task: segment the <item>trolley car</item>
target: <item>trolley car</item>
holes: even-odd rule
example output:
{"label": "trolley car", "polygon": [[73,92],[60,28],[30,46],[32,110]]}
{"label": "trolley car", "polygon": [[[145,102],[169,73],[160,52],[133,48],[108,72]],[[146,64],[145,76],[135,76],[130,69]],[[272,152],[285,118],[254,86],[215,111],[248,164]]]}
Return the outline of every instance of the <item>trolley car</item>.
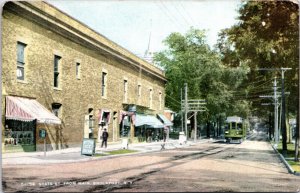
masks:
{"label": "trolley car", "polygon": [[232,117],[227,117],[226,121],[225,132],[225,139],[227,143],[231,143],[233,141],[237,141],[241,143],[245,138],[246,134],[246,126],[244,121],[241,117],[235,116],[230,116]]}

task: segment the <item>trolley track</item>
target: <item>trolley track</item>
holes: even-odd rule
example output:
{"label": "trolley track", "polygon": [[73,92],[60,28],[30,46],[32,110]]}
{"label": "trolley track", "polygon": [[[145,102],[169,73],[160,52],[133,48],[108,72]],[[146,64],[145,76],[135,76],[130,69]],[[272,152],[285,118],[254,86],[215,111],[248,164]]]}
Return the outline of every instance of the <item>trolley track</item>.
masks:
{"label": "trolley track", "polygon": [[[168,165],[153,169],[150,170],[137,175],[131,176],[121,180],[122,181],[129,182],[131,183],[127,183],[123,184],[123,183],[117,185],[111,184],[113,185],[102,185],[94,186],[84,191],[87,192],[92,192],[97,191],[109,192],[118,189],[126,188],[130,188],[135,185],[135,183],[148,177],[158,172],[182,165],[182,164],[186,164],[187,162],[206,157],[212,156],[232,148],[232,146],[235,146],[239,144],[234,144],[230,146],[229,148],[227,144],[221,144],[218,146],[214,146],[210,148],[206,149],[204,149],[198,152],[188,153],[184,155],[178,155],[172,156],[168,159],[164,161],[154,163],[145,165],[144,164],[143,168],[154,166],[161,164],[168,164]],[[122,171],[122,172],[130,170],[139,169],[141,169],[141,167],[132,167],[134,168],[130,168],[123,170]],[[112,174],[117,174],[113,171],[106,174],[106,176],[108,176]],[[96,179],[100,176],[98,176],[93,179]]]}
{"label": "trolley track", "polygon": [[[155,173],[174,167],[181,165],[193,160],[199,159],[210,156],[215,155],[228,149],[230,149],[239,144],[219,144],[213,146],[206,149],[201,149],[197,152],[187,153],[181,155],[182,152],[186,152],[184,148],[173,150],[166,150],[159,152],[155,152],[147,153],[147,155],[151,155],[160,156],[159,153],[176,154],[169,157],[169,158],[163,161],[147,164],[140,166],[134,166],[129,168],[125,168],[117,169],[97,175],[81,178],[57,179],[58,185],[53,186],[39,187],[38,192],[42,192],[53,191],[69,186],[68,183],[63,182],[73,182],[77,184],[80,183],[107,178],[112,175],[115,175],[119,173],[127,172],[133,170],[142,170],[146,171],[136,175],[130,176],[120,180],[120,181],[129,183],[109,184],[87,186],[84,192],[103,191],[111,191],[116,189],[129,188],[133,186],[135,182],[142,180]],[[22,192],[37,192],[36,187],[28,188]],[[163,165],[153,169],[146,169],[148,168],[152,168],[158,165]],[[47,181],[47,179],[38,179],[41,181]],[[136,156],[144,156],[145,154],[135,155]],[[117,159],[116,157],[111,159]]]}

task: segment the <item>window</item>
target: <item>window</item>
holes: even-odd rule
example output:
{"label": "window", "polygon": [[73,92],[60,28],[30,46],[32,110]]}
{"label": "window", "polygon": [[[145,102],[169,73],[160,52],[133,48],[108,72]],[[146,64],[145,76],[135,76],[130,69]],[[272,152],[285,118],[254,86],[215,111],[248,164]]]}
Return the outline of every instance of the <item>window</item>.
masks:
{"label": "window", "polygon": [[153,91],[150,87],[149,92],[149,107],[151,110],[152,106],[152,99]]}
{"label": "window", "polygon": [[89,138],[93,138],[94,136],[93,137],[94,126],[95,120],[93,114],[94,113],[93,108],[88,108],[88,118],[87,122],[88,120],[89,134]]}
{"label": "window", "polygon": [[26,44],[20,43],[22,42],[17,42],[17,79],[20,80],[25,80],[25,74],[24,76],[25,70],[25,52],[24,54],[25,50]]}
{"label": "window", "polygon": [[126,80],[124,80],[124,102],[127,102],[127,99],[128,95],[127,97],[128,93],[128,81]]}
{"label": "window", "polygon": [[54,57],[54,87],[57,88],[59,87],[59,83],[60,75],[59,77],[60,71],[60,65],[59,67],[60,63],[61,57],[56,55]]}
{"label": "window", "polygon": [[77,62],[76,65],[76,78],[79,79],[80,79],[81,73],[81,67],[80,63]]}
{"label": "window", "polygon": [[142,85],[138,84],[138,98],[142,97],[141,96],[141,86]]}
{"label": "window", "polygon": [[106,91],[107,87],[106,89],[107,83],[107,79],[106,81],[107,77],[107,73],[106,72],[102,72],[102,94],[101,92],[102,96],[102,97],[106,97],[106,93],[107,95]]}
{"label": "window", "polygon": [[52,111],[54,115],[60,118],[61,116],[61,104],[57,103],[53,103],[52,106]]}
{"label": "window", "polygon": [[231,129],[236,129],[236,122],[232,122],[231,125]]}
{"label": "window", "polygon": [[159,92],[159,110],[163,109],[162,108],[162,94],[163,93]]}

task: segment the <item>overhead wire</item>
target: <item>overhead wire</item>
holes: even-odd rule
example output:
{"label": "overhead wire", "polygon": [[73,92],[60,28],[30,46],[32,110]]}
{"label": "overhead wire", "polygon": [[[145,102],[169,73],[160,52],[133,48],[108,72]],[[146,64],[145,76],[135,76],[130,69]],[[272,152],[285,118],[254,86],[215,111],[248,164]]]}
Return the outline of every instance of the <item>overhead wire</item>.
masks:
{"label": "overhead wire", "polygon": [[191,26],[189,22],[187,21],[185,17],[177,7],[174,3],[173,1],[172,3],[170,4],[174,6],[172,7],[176,7],[175,8],[182,18],[188,27],[190,27]]}
{"label": "overhead wire", "polygon": [[159,8],[167,17],[171,22],[172,23],[175,25],[173,26],[177,26],[175,27],[179,29],[179,32],[181,28],[176,21],[177,20],[174,21],[172,16],[171,16],[165,11],[164,11],[163,7],[164,9],[164,3],[163,5],[161,1],[155,1],[155,2],[157,6],[158,8],[159,6]]}
{"label": "overhead wire", "polygon": [[179,4],[182,8],[193,24],[197,24],[196,23],[193,19],[189,14],[189,11],[188,13],[180,0],[179,3]]}

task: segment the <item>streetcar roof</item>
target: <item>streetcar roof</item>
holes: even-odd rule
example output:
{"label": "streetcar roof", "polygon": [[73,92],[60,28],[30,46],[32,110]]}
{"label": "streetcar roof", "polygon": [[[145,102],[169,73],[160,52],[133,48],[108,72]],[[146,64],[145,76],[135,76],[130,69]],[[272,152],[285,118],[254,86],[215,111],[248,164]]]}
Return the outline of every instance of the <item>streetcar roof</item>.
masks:
{"label": "streetcar roof", "polygon": [[226,122],[233,122],[242,123],[242,121],[243,121],[241,117],[235,116],[230,116],[232,117],[227,117]]}

